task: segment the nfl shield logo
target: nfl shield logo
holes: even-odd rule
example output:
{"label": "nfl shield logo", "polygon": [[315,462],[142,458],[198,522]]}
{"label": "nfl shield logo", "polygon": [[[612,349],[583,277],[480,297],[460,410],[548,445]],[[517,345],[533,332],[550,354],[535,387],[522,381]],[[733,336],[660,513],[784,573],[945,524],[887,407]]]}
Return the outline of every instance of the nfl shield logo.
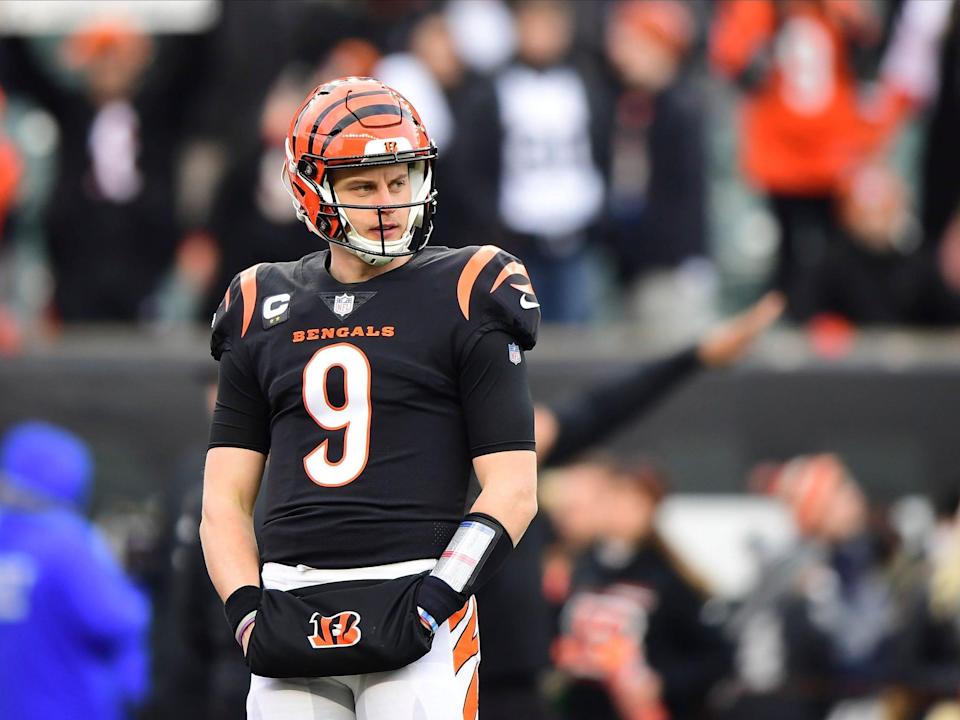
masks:
{"label": "nfl shield logo", "polygon": [[349,294],[344,294],[335,296],[333,309],[334,313],[342,317],[346,316],[353,311],[354,303],[354,296]]}
{"label": "nfl shield logo", "polygon": [[519,365],[522,359],[522,358],[519,346],[515,343],[509,343],[508,346],[508,355],[510,362],[515,365]]}

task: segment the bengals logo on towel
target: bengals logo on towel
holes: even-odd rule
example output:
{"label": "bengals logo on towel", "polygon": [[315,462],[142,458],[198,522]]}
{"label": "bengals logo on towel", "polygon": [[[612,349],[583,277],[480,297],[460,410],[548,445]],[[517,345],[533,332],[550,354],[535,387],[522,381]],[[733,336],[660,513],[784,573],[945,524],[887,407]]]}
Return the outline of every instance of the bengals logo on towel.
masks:
{"label": "bengals logo on towel", "polygon": [[316,612],[310,617],[310,622],[313,626],[313,634],[307,637],[311,646],[316,649],[343,647],[349,647],[357,644],[361,638],[360,615],[354,611],[343,611],[333,616],[323,616]]}

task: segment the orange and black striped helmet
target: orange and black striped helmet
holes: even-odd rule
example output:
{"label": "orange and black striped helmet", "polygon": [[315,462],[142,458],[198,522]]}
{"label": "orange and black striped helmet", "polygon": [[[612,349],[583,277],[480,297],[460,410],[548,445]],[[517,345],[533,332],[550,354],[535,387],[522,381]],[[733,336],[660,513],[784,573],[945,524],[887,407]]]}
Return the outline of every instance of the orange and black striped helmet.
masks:
{"label": "orange and black striped helmet", "polygon": [[[345,246],[370,264],[381,265],[394,258],[419,252],[429,240],[436,201],[433,169],[437,151],[417,112],[402,95],[371,77],[346,77],[318,86],[309,94],[292,119],[286,142],[286,158],[283,169],[283,181],[291,195],[297,215],[310,229],[328,242]],[[396,205],[350,205],[338,202],[328,170],[337,168],[366,167],[396,163],[408,163],[412,196],[410,202]],[[366,238],[348,223],[344,208],[376,209],[379,214],[384,209],[409,207],[406,231],[396,240]]]}

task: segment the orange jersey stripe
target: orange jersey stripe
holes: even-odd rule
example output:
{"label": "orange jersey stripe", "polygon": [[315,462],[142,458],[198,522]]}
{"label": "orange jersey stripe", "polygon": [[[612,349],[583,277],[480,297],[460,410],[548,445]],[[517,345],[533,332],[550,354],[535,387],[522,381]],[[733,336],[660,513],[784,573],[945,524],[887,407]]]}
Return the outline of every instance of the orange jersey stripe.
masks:
{"label": "orange jersey stripe", "polygon": [[478,698],[478,668],[475,667],[465,699],[463,709],[463,720],[476,720],[477,716],[479,703]]}
{"label": "orange jersey stripe", "polygon": [[225,294],[224,301],[224,312],[229,310],[231,295],[230,291],[230,287],[228,286]]}
{"label": "orange jersey stripe", "polygon": [[469,599],[461,609],[455,612],[448,620],[449,629],[453,631],[466,615],[470,606]]}
{"label": "orange jersey stripe", "polygon": [[476,655],[479,651],[479,639],[477,631],[477,615],[475,605],[474,610],[454,648],[453,656],[455,673],[459,671],[468,660]]}
{"label": "orange jersey stripe", "polygon": [[257,295],[256,274],[259,264],[249,267],[241,273],[240,280],[241,295],[243,302],[243,321],[241,333],[241,337],[245,336],[252,318],[256,304]]}
{"label": "orange jersey stripe", "polygon": [[464,267],[459,278],[457,288],[458,303],[465,319],[469,320],[469,307],[472,290],[476,281],[483,269],[493,258],[499,252],[499,248],[491,245],[485,245],[477,250]]}
{"label": "orange jersey stripe", "polygon": [[530,279],[525,267],[520,262],[512,261],[501,270],[490,291],[492,293],[509,277],[513,275],[521,275],[527,278],[528,282]]}

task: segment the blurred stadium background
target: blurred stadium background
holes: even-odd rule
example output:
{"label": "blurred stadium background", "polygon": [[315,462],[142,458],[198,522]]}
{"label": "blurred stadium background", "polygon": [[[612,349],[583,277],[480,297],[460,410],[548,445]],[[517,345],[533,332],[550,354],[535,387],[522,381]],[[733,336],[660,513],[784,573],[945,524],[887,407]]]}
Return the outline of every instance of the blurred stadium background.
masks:
{"label": "blurred stadium background", "polygon": [[[448,245],[497,243],[525,259],[544,306],[543,337],[530,358],[534,397],[554,404],[639,363],[689,345],[720,318],[743,309],[773,286],[787,295],[787,314],[736,368],[698,376],[605,443],[603,459],[635,467],[654,459],[667,483],[656,526],[709,594],[724,602],[714,618],[737,651],[695,711],[671,709],[674,718],[960,718],[960,564],[957,498],[960,487],[960,403],[960,3],[955,0],[576,0],[314,0],[290,1],[142,0],[133,3],[0,0],[0,431],[32,418],[63,425],[90,443],[97,468],[87,514],[106,535],[121,564],[152,601],[150,687],[129,704],[129,717],[234,717],[203,702],[244,678],[240,654],[182,624],[186,595],[212,592],[196,566],[196,513],[215,364],[208,352],[207,322],[231,276],[257,261],[294,259],[318,246],[295,217],[278,181],[286,123],[304,93],[320,81],[347,74],[378,76],[416,104],[439,146],[439,212],[433,242]],[[870,518],[857,530],[884,548],[844,565],[841,539],[811,530],[790,475],[821,457],[835,458],[837,483],[862,489]],[[575,699],[577,685],[597,681],[558,659],[537,685],[556,718],[650,717],[628,709],[584,710]],[[822,647],[766,646],[745,630],[744,610],[759,602],[786,640],[820,632]],[[812,542],[826,551],[772,589],[765,583]],[[546,475],[550,516],[564,512],[565,470]],[[586,551],[556,529],[551,546],[573,568]],[[812,568],[850,591],[811,590]],[[0,600],[15,586],[0,545]],[[881,585],[868,591],[849,578],[861,570]],[[559,614],[566,600],[544,587]],[[826,607],[845,620],[823,620]]]}

